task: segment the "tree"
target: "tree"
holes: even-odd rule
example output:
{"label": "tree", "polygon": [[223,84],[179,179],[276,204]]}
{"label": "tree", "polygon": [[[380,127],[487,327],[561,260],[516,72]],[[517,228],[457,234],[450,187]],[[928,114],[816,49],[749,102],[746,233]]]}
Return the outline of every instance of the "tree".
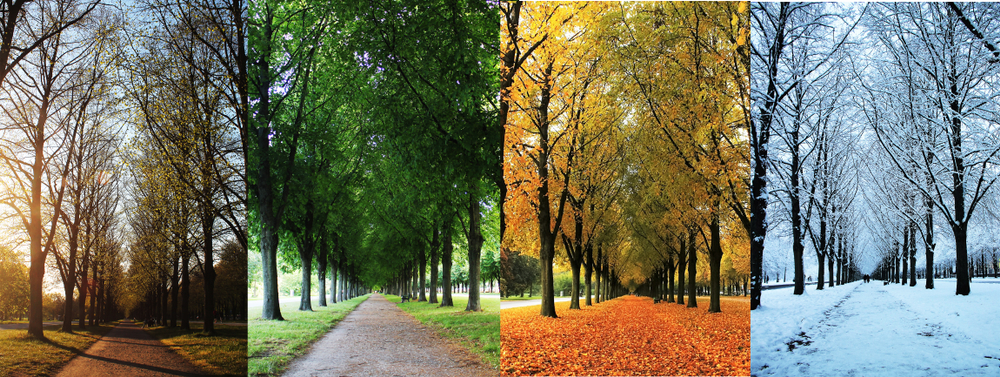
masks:
{"label": "tree", "polygon": [[0,247],[0,321],[10,320],[21,317],[28,312],[29,292],[30,289],[27,269],[23,262],[23,256],[18,253],[13,249],[8,247]]}
{"label": "tree", "polygon": [[[308,91],[308,75],[319,44],[318,40],[328,25],[327,20],[329,10],[312,4],[283,6],[279,1],[262,1],[251,4],[248,9],[249,19],[248,42],[248,75],[255,106],[251,106],[249,128],[255,136],[255,143],[250,145],[248,163],[256,167],[256,172],[248,177],[248,182],[254,189],[249,198],[259,224],[258,236],[263,270],[264,301],[261,318],[272,320],[283,320],[279,307],[277,287],[277,251],[280,226],[287,204],[289,185],[294,166],[303,117],[306,111],[306,96],[300,95],[298,101],[290,100],[300,91]],[[291,32],[301,37],[289,39],[283,37]],[[274,89],[282,87],[295,89],[284,93]],[[277,161],[279,165],[272,168],[272,160]]]}
{"label": "tree", "polygon": [[[572,120],[579,109],[573,107],[575,98],[584,97],[587,85],[582,84],[574,89],[569,75],[562,75],[572,70],[572,59],[565,54],[584,42],[583,32],[569,33],[582,20],[586,20],[596,7],[584,5],[552,5],[544,4],[525,9],[533,36],[523,38],[532,42],[537,48],[534,55],[526,57],[519,70],[512,74],[517,85],[510,89],[509,103],[519,110],[509,115],[505,131],[505,178],[508,192],[516,191],[513,198],[505,202],[517,206],[531,207],[531,217],[538,227],[539,253],[542,270],[542,296],[541,315],[555,318],[552,265],[569,194],[569,184],[575,151],[574,130],[580,124]],[[507,46],[516,45],[519,41],[507,41]],[[525,137],[528,133],[537,135],[537,139]],[[509,76],[513,67],[507,66]],[[552,127],[555,122],[561,127]],[[550,195],[550,189],[556,192]],[[522,222],[529,219],[522,217]]]}
{"label": "tree", "polygon": [[[969,274],[967,238],[971,216],[999,176],[986,167],[1000,155],[1000,145],[994,138],[978,136],[991,134],[990,127],[983,128],[983,120],[991,117],[982,112],[996,102],[996,94],[987,89],[986,78],[993,75],[993,51],[969,29],[982,29],[984,24],[969,28],[962,22],[954,6],[942,5],[929,6],[897,6],[881,8],[873,23],[886,30],[901,31],[906,33],[882,42],[882,47],[895,57],[896,66],[920,88],[925,99],[914,99],[913,86],[907,85],[908,91],[902,94],[902,103],[909,104],[907,113],[893,114],[871,102],[877,98],[893,96],[893,90],[883,94],[870,87],[864,108],[867,120],[876,131],[879,143],[911,187],[919,191],[924,200],[939,210],[953,233],[956,247],[957,294],[969,294]],[[914,143],[924,146],[918,154],[902,154],[910,143],[899,139],[904,136],[898,129],[891,132],[877,123],[883,119],[907,119],[920,119],[919,123],[926,122],[928,131],[919,134]],[[933,238],[927,238],[928,256],[933,254]],[[922,108],[912,104],[925,101],[934,106]],[[934,130],[939,130],[944,141],[939,143]],[[966,10],[975,9],[973,5],[967,5]],[[973,34],[972,38],[965,37],[966,33]]]}
{"label": "tree", "polygon": [[[764,242],[768,231],[767,210],[769,197],[768,184],[768,166],[775,166],[770,155],[770,137],[777,133],[788,136],[786,144],[797,151],[802,142],[797,133],[784,130],[773,131],[774,124],[786,118],[786,123],[798,124],[793,121],[809,89],[804,87],[832,66],[830,62],[847,39],[857,22],[849,25],[848,32],[835,36],[837,29],[825,27],[838,17],[828,12],[825,5],[805,3],[791,3],[773,4],[755,3],[752,8],[753,18],[752,30],[761,36],[751,49],[751,101],[759,104],[749,128],[754,171],[751,186],[751,257],[753,286],[751,296],[751,310],[756,309],[760,304],[762,263],[764,259]],[[796,223],[800,212],[798,175],[801,164],[797,153],[792,156],[789,193],[794,198],[791,204],[793,240],[795,295],[804,292],[805,278],[802,261],[801,224]],[[808,43],[816,34],[830,35],[832,43]],[[799,108],[789,103],[794,93],[799,93]],[[799,59],[789,58],[795,47],[799,48]]]}
{"label": "tree", "polygon": [[[26,150],[9,152],[5,157],[7,164],[21,183],[21,192],[30,193],[22,199],[27,211],[10,201],[6,201],[18,214],[29,235],[31,266],[29,270],[30,290],[29,334],[38,339],[44,339],[42,328],[42,289],[45,259],[54,246],[55,227],[59,218],[50,214],[43,220],[42,207],[43,178],[54,166],[49,165],[54,153],[51,146],[46,146],[46,140],[52,136],[54,126],[48,122],[51,116],[56,124],[69,120],[64,115],[56,112],[65,105],[61,96],[68,92],[70,79],[62,68],[76,64],[80,53],[71,49],[60,49],[62,37],[72,41],[72,32],[67,30],[89,15],[98,3],[90,3],[80,7],[75,2],[59,1],[33,2],[16,1],[4,4],[4,28],[0,33],[3,43],[0,47],[0,75],[3,84],[8,84],[7,76],[16,75],[10,97],[15,102],[34,102],[32,109],[6,110],[9,118],[16,122],[15,128],[23,134],[18,137],[31,147]],[[65,184],[61,184],[51,192],[54,213],[60,212]],[[74,139],[63,136],[55,150],[71,149],[67,144]],[[28,18],[27,14],[44,13],[52,17]],[[15,49],[15,41],[28,43],[24,49]],[[13,135],[3,135],[5,140],[14,141]],[[25,81],[36,75],[43,80]]]}

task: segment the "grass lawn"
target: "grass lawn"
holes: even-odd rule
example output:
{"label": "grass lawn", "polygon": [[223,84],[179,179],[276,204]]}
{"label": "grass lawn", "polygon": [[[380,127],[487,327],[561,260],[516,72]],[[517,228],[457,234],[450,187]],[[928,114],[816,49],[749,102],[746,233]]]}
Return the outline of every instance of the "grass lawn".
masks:
{"label": "grass lawn", "polygon": [[[530,297],[526,296],[522,297],[518,296],[509,297],[505,297],[500,300],[504,301],[517,301],[536,300],[540,300],[542,296],[537,293]],[[553,298],[569,298],[572,297],[568,295],[564,296],[558,296],[558,295]],[[580,298],[582,303],[585,299],[585,296]],[[592,294],[592,301],[594,296]]]}
{"label": "grass lawn", "polygon": [[95,326],[88,326],[86,330],[79,330],[74,324],[74,333],[70,334],[59,332],[60,325],[50,326],[45,326],[43,331],[47,341],[35,340],[28,335],[26,329],[6,330],[0,330],[0,376],[21,376],[25,375],[38,376],[53,375],[74,357],[82,353],[91,345],[116,326],[117,322]]}
{"label": "grass lawn", "polygon": [[313,312],[298,311],[299,302],[281,304],[281,313],[285,321],[265,321],[259,319],[262,309],[258,307],[249,309],[249,331],[247,335],[247,352],[249,359],[247,375],[260,376],[280,375],[294,358],[307,352],[312,343],[326,333],[369,296],[365,295],[353,299],[325,307],[320,307],[313,301]]}
{"label": "grass lawn", "polygon": [[150,335],[166,344],[177,353],[205,372],[214,375],[245,375],[247,367],[247,326],[239,326],[216,324],[215,328],[216,336],[207,336],[201,333],[204,323],[191,321],[191,332],[179,328],[159,327],[146,330]]}
{"label": "grass lawn", "polygon": [[500,312],[499,305],[500,301],[495,298],[481,298],[481,312],[464,312],[468,299],[467,294],[452,294],[454,307],[439,308],[437,304],[429,304],[425,302],[416,302],[400,303],[400,296],[384,295],[388,300],[395,303],[402,309],[413,316],[425,325],[438,329],[439,333],[449,338],[457,339],[462,346],[481,357],[484,361],[494,368],[499,368],[500,348]]}
{"label": "grass lawn", "polygon": [[526,296],[522,297],[518,296],[506,297],[501,298],[501,301],[519,301],[532,300],[536,300],[541,299],[541,296],[537,295],[532,295],[534,296]]}
{"label": "grass lawn", "polygon": [[[522,297],[518,296],[501,298],[501,301],[517,301],[538,300],[542,299],[540,295],[535,295],[531,297],[526,296]],[[720,296],[721,299],[742,299],[749,300],[749,296]],[[708,300],[710,296],[698,296],[699,303],[702,299]],[[572,296],[555,296],[555,298],[568,298]],[[585,297],[580,297],[581,304],[585,302]],[[594,296],[592,294],[592,300],[594,300]],[[685,295],[685,300],[687,299],[687,295]]]}

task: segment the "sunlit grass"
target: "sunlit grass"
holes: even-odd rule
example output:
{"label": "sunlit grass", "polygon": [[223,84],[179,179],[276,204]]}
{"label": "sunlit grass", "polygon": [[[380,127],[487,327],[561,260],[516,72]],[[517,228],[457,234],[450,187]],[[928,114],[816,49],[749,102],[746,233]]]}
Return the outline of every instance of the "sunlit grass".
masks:
{"label": "sunlit grass", "polygon": [[163,342],[180,355],[205,372],[214,375],[245,375],[247,367],[247,326],[215,325],[215,336],[208,336],[201,333],[204,324],[200,322],[192,322],[190,331],[183,330],[178,327],[158,327],[146,330],[149,334]]}
{"label": "sunlit grass", "polygon": [[464,294],[452,294],[454,307],[440,307],[436,304],[430,304],[426,302],[414,302],[400,303],[400,296],[385,295],[386,299],[396,304],[402,309],[412,315],[422,323],[437,330],[441,334],[449,338],[456,339],[461,346],[478,355],[487,363],[494,368],[499,368],[500,346],[500,300],[494,296],[481,297],[480,304],[482,311],[478,312],[464,312],[468,302],[468,297]]}
{"label": "sunlit grass", "polygon": [[286,321],[270,321],[260,320],[262,307],[249,308],[249,326],[247,348],[249,359],[247,375],[264,376],[280,375],[294,358],[307,352],[312,343],[319,339],[369,296],[367,295],[324,307],[313,304],[313,312],[298,311],[299,302],[281,304],[281,313]]}
{"label": "sunlit grass", "polygon": [[527,295],[523,297],[519,296],[505,297],[501,298],[501,301],[519,301],[536,300],[541,299],[541,296],[537,295],[531,296],[527,296]]}
{"label": "sunlit grass", "polygon": [[74,333],[70,334],[59,332],[60,325],[44,326],[45,341],[37,340],[29,336],[26,329],[0,330],[0,376],[44,376],[53,375],[73,358],[82,353],[95,342],[113,329],[117,322],[96,326],[88,326],[86,330],[81,330],[74,326]]}
{"label": "sunlit grass", "polygon": [[[537,300],[541,300],[541,295],[536,292],[533,296],[529,296],[525,295],[524,297],[518,296],[504,297],[500,300],[505,301],[520,301]],[[570,298],[573,297],[569,295],[561,296],[555,295],[554,298]],[[580,298],[581,302],[584,302],[586,297],[584,296]],[[594,294],[591,295],[592,300],[596,300]]]}

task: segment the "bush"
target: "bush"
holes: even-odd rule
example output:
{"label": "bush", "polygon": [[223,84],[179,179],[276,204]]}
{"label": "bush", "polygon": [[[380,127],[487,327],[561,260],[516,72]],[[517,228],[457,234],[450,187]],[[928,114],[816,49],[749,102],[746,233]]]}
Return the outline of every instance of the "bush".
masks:
{"label": "bush", "polygon": [[[562,295],[567,296],[571,294],[572,286],[572,271],[565,271],[554,276],[553,280],[554,294],[558,297],[562,292]],[[580,285],[582,294],[583,288],[583,274],[581,271]]]}
{"label": "bush", "polygon": [[533,257],[521,254],[515,250],[507,253],[507,258],[502,278],[504,282],[503,289],[506,296],[517,296],[528,290],[534,284],[538,283],[541,271],[538,260]]}

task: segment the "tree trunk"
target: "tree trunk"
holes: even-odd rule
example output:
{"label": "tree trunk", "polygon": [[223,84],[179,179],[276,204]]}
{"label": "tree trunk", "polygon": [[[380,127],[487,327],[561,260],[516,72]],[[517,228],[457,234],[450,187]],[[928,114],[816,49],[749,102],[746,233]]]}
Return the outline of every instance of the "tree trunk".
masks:
{"label": "tree trunk", "polygon": [[[259,224],[260,248],[262,262],[263,302],[261,318],[265,320],[283,320],[280,310],[278,287],[277,260],[278,232],[280,221],[280,211],[275,211],[274,204],[275,190],[272,181],[271,153],[270,149],[272,130],[269,125],[275,115],[270,110],[270,96],[273,80],[271,76],[270,59],[260,59],[255,62],[258,66],[258,90],[256,94],[259,96],[257,115],[250,119],[250,129],[256,132],[257,180],[255,186],[257,193]],[[270,36],[274,33],[273,24],[269,22],[262,22],[262,35]],[[260,56],[270,56],[272,51],[270,43],[265,43]],[[294,137],[290,154],[294,156],[297,139],[297,133]]]}
{"label": "tree trunk", "polygon": [[710,283],[709,294],[712,296],[709,298],[708,313],[722,313],[722,307],[719,298],[722,280],[721,276],[722,264],[722,244],[719,226],[719,205],[716,201],[715,209],[712,213],[712,221],[708,228],[711,235],[711,244],[709,248],[708,263],[709,263]]}
{"label": "tree trunk", "polygon": [[443,286],[442,294],[441,307],[453,307],[451,274],[453,246],[452,241],[452,214],[448,214],[445,219],[442,231],[442,288]]}
{"label": "tree trunk", "polygon": [[965,202],[964,169],[965,169],[962,145],[962,127],[960,114],[962,113],[958,99],[960,95],[955,77],[957,77],[954,67],[950,67],[949,81],[951,95],[949,103],[952,112],[951,139],[952,174],[953,180],[954,221],[951,225],[955,239],[957,279],[956,290],[956,295],[968,295],[970,291],[967,246],[967,224]]}
{"label": "tree trunk", "polygon": [[[935,247],[933,231],[934,227],[933,216],[933,203],[930,196],[925,196],[925,260],[926,268],[928,272],[926,278],[925,289],[934,289],[934,251]],[[928,185],[932,184],[932,179],[928,176],[927,181]]]}
{"label": "tree trunk", "polygon": [[595,300],[597,304],[603,301],[602,282],[602,275],[601,271],[602,259],[602,254],[603,252],[601,244],[598,244],[597,251],[597,259],[593,262],[595,263],[596,277],[596,289]]}
{"label": "tree trunk", "polygon": [[81,280],[78,303],[79,319],[78,326],[82,329],[86,328],[87,307],[86,303],[90,288],[93,282],[88,282],[87,278],[89,271],[89,252],[85,248],[82,258],[82,263],[80,272]]}
{"label": "tree trunk", "polygon": [[[105,295],[105,285],[103,281],[97,279],[96,304],[93,308],[94,312],[94,320],[96,324],[103,323],[103,303]],[[99,275],[103,278],[103,272]],[[97,274],[95,268],[95,277]]]}
{"label": "tree trunk", "polygon": [[91,300],[89,308],[90,325],[92,326],[96,324],[97,304],[97,292],[99,280],[98,281],[99,271],[99,264],[95,263],[96,264],[92,266],[93,274],[91,282],[92,282],[95,296]]}
{"label": "tree trunk", "polygon": [[674,295],[675,285],[674,281],[676,268],[676,264],[674,262],[672,257],[668,257],[666,264],[667,270],[667,296],[666,303],[675,303]]}
{"label": "tree trunk", "polygon": [[572,244],[567,240],[567,251],[570,261],[573,278],[571,286],[571,292],[570,309],[580,309],[580,301],[579,299],[581,291],[580,282],[580,270],[584,260],[584,255],[582,239],[583,237],[583,219],[579,212],[574,214],[574,222],[575,230]]}
{"label": "tree trunk", "polygon": [[835,277],[834,272],[834,265],[836,256],[831,254],[830,259],[826,262],[828,263],[829,281],[829,285],[830,287],[834,287],[835,285],[834,281]]}
{"label": "tree trunk", "polygon": [[411,299],[415,299],[418,295],[418,291],[417,293],[419,283],[418,280],[419,274],[417,270],[418,268],[417,263],[413,263],[411,268],[410,275],[411,276],[410,289],[409,291]]}
{"label": "tree trunk", "polygon": [[838,241],[839,239],[838,236],[833,238],[834,240],[834,245],[832,246],[836,248],[837,261],[836,264],[836,284],[841,285],[845,284],[845,279],[843,279],[843,272],[844,272],[842,268],[844,255],[843,254],[842,243]]}
{"label": "tree trunk", "polygon": [[817,250],[818,270],[817,282],[817,286],[816,290],[820,290],[824,289],[824,281],[825,277],[824,273],[825,269],[824,267],[825,261],[825,254]]}
{"label": "tree trunk", "polygon": [[[792,161],[790,177],[791,183],[790,191],[793,253],[794,269],[794,289],[793,294],[800,295],[804,292],[804,272],[803,259],[804,247],[802,239],[803,235],[802,230],[801,206],[799,190],[800,186],[799,181],[799,155],[797,149],[792,152]],[[790,132],[792,139],[792,145],[798,148],[798,131]],[[819,263],[820,276],[817,288],[819,290],[823,289],[822,275],[823,263]],[[817,251],[819,254],[822,250]]]}
{"label": "tree trunk", "polygon": [[970,291],[970,278],[967,254],[967,231],[964,224],[958,224],[952,227],[955,236],[956,248],[956,278],[957,280],[956,295],[968,295]]}
{"label": "tree trunk", "polygon": [[181,328],[185,330],[191,330],[190,323],[190,304],[189,300],[190,296],[190,266],[191,250],[187,250],[185,245],[184,255],[182,256],[181,279],[180,293],[181,295]]}
{"label": "tree trunk", "polygon": [[688,277],[689,281],[688,292],[688,300],[687,307],[692,308],[697,306],[696,278],[697,264],[697,250],[695,244],[695,230],[693,229],[689,229],[688,248]]}
{"label": "tree trunk", "polygon": [[[159,322],[161,326],[165,326],[167,321],[168,293],[166,279],[162,279],[167,276],[162,276],[160,285],[159,286],[159,297],[160,301],[159,308]],[[108,313],[106,309],[105,310],[104,314],[106,318]]]}
{"label": "tree trunk", "polygon": [[679,253],[677,288],[677,304],[681,305],[685,305],[685,283],[686,285],[685,275],[687,268],[688,253],[686,251],[686,243],[684,239],[679,237],[680,244]]}
{"label": "tree trunk", "polygon": [[[338,303],[337,298],[338,274],[337,260],[331,258],[330,263],[330,282],[329,301],[330,305]],[[331,251],[331,255],[337,251],[340,247],[336,247]]]}
{"label": "tree trunk", "polygon": [[580,302],[579,298],[580,292],[580,279],[581,275],[580,273],[582,263],[575,261],[571,261],[571,267],[573,280],[571,284],[571,292],[570,309],[580,309]]}
{"label": "tree trunk", "polygon": [[32,166],[31,193],[31,200],[29,204],[30,219],[28,225],[30,257],[29,278],[29,297],[28,334],[37,339],[45,339],[43,331],[43,290],[44,268],[46,256],[43,252],[43,247],[41,211],[42,172],[45,161],[44,157],[45,125],[48,112],[48,100],[46,95],[39,110],[39,118],[34,128],[35,133],[34,146],[35,157]]}
{"label": "tree trunk", "polygon": [[585,305],[588,306],[592,306],[593,304],[591,297],[592,292],[592,288],[591,284],[593,269],[593,251],[592,245],[589,241],[585,248],[585,256],[586,260],[584,265],[585,267],[585,296],[586,294]]}
{"label": "tree trunk", "polygon": [[911,221],[908,228],[910,235],[910,241],[911,239],[910,247],[908,252],[910,261],[910,287],[916,286],[916,260],[915,256],[916,250],[916,223]]}
{"label": "tree trunk", "polygon": [[171,297],[171,304],[170,327],[177,327],[178,312],[179,282],[180,278],[179,265],[179,255],[172,259],[172,265],[173,269],[171,279],[171,287],[170,291]]}
{"label": "tree trunk", "polygon": [[441,245],[439,228],[439,224],[435,222],[430,249],[431,268],[430,285],[430,293],[429,303],[434,304],[438,303],[437,297],[438,279],[438,272],[439,256],[438,251]]}
{"label": "tree trunk", "polygon": [[312,311],[311,304],[311,280],[313,252],[310,247],[305,244],[308,242],[299,242],[299,252],[301,267],[300,302],[300,306],[298,310],[303,311]]}
{"label": "tree trunk", "polygon": [[908,227],[904,227],[904,239],[903,246],[901,251],[902,273],[900,277],[902,286],[907,284],[908,266],[908,258],[910,244],[909,229]]}
{"label": "tree trunk", "polygon": [[426,287],[426,250],[421,247],[419,251],[418,257],[419,281],[419,291],[418,302],[427,302],[427,298],[425,293]]}
{"label": "tree trunk", "polygon": [[898,254],[899,252],[898,247],[898,243],[896,246],[897,252],[896,250],[897,254],[893,256],[894,265],[893,278],[893,283],[899,283],[900,281],[900,267],[901,269],[900,257]]}
{"label": "tree trunk", "polygon": [[[347,289],[348,271],[344,266],[340,266],[340,275],[338,285],[338,291],[337,293],[338,297],[338,301],[344,301],[349,300]],[[343,256],[343,254],[340,255]]]}
{"label": "tree trunk", "polygon": [[[752,281],[751,296],[751,311],[759,307],[762,289],[764,246],[768,225],[766,220],[768,199],[767,184],[768,147],[771,125],[777,105],[778,91],[775,83],[782,51],[784,47],[785,25],[789,15],[789,3],[780,3],[779,8],[778,21],[776,25],[775,41],[769,50],[767,95],[760,110],[760,120],[759,131],[755,127],[751,118],[751,125],[748,129],[753,151],[753,167],[754,171],[751,186],[750,210],[751,232],[750,238],[751,246],[751,277]],[[801,275],[796,275],[797,279],[795,294],[800,294],[805,290],[797,287],[802,284]]]}
{"label": "tree trunk", "polygon": [[471,189],[469,194],[469,209],[468,258],[469,267],[468,300],[466,311],[481,311],[480,304],[480,291],[479,286],[481,275],[481,251],[484,240],[481,231],[481,218],[480,203],[478,197],[478,182],[472,182]]}
{"label": "tree trunk", "polygon": [[74,288],[72,282],[64,283],[65,301],[63,307],[63,314],[61,331],[67,333],[73,333],[72,329],[73,309],[74,309],[73,302]]}
{"label": "tree trunk", "polygon": [[318,265],[317,276],[318,274],[318,305],[322,307],[327,306],[326,293],[326,276],[327,272],[328,244],[327,245],[328,240],[326,235],[321,235],[317,261]]}
{"label": "tree trunk", "polygon": [[710,251],[710,305],[708,311],[710,313],[716,313],[721,312],[720,295],[721,273],[721,262],[723,255],[723,251],[721,247],[721,241],[719,217],[719,205],[717,201],[712,216],[710,226],[710,236],[711,240]]}
{"label": "tree trunk", "polygon": [[542,285],[540,314],[545,317],[558,318],[554,306],[554,294],[552,265],[555,251],[554,246],[561,221],[567,197],[567,188],[564,187],[560,198],[558,213],[553,223],[552,217],[549,193],[549,172],[548,167],[550,151],[549,138],[549,122],[548,109],[551,97],[551,89],[553,64],[550,60],[543,74],[539,106],[537,107],[538,117],[542,123],[538,128],[539,143],[541,147],[536,161],[539,181],[538,196],[538,204],[539,250],[542,273]]}

